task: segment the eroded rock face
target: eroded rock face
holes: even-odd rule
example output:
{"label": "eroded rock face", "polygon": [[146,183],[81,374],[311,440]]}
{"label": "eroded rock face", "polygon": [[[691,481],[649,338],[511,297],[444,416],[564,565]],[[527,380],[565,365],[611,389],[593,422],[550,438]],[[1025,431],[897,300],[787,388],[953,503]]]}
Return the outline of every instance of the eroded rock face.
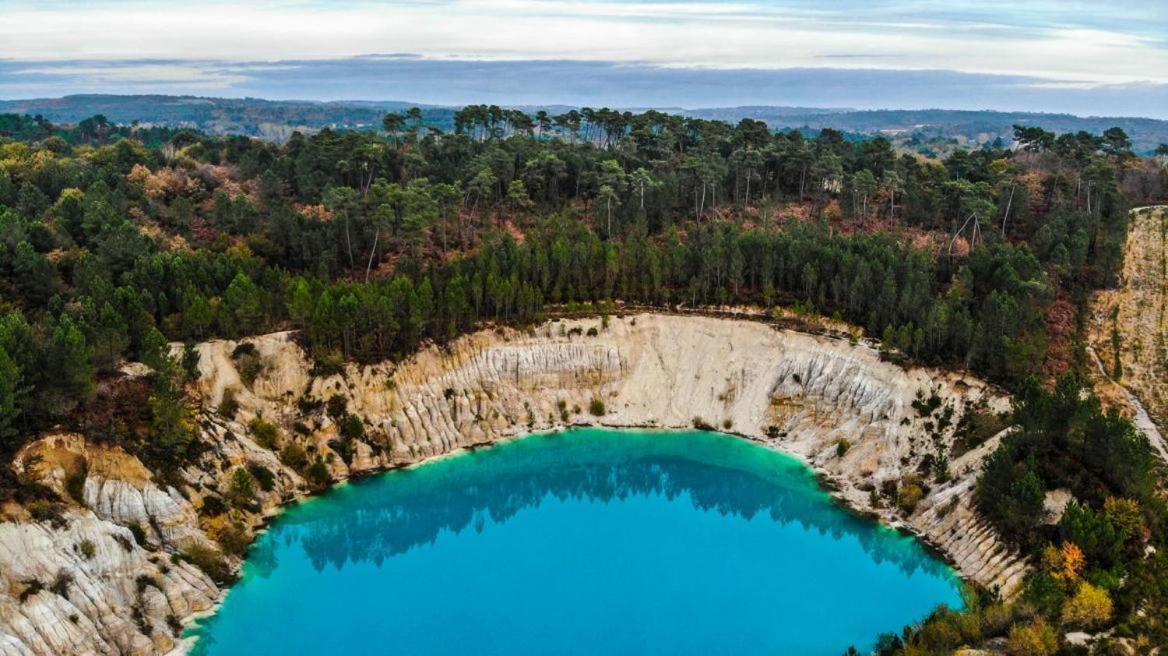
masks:
{"label": "eroded rock face", "polygon": [[[208,576],[187,563],[172,563],[163,553],[148,551],[137,544],[130,530],[86,512],[66,514],[62,528],[32,522],[7,522],[0,524],[0,559],[9,594],[0,595],[0,654],[140,654],[165,653],[176,644],[166,618],[177,620],[210,607],[219,592]],[[34,580],[46,586],[38,591],[30,586]]]}
{"label": "eroded rock face", "polygon": [[[271,490],[259,490],[254,507],[230,511],[247,531],[255,530],[263,515],[310,489],[305,470],[284,465],[276,453],[288,444],[298,444],[337,481],[361,472],[397,466],[526,432],[576,424],[686,428],[699,424],[735,432],[806,460],[834,482],[845,502],[912,529],[939,547],[968,579],[1010,592],[1027,568],[972,511],[970,496],[981,463],[997,444],[996,437],[948,462],[949,480],[937,484],[928,473],[921,478],[927,491],[907,513],[873,491],[909,480],[933,459],[950,456],[956,419],[975,405],[1002,410],[1007,401],[977,379],[922,369],[905,370],[883,361],[869,345],[784,331],[759,323],[698,317],[639,315],[602,324],[599,319],[548,323],[531,332],[485,331],[462,338],[445,348],[429,347],[401,365],[348,366],[343,373],[316,377],[303,351],[284,333],[250,339],[264,366],[252,383],[242,379],[231,355],[237,343],[218,341],[202,344],[198,392],[207,411],[201,422],[201,440],[210,448],[165,486],[133,457],[119,450],[89,445],[79,436],[50,436],[27,447],[15,464],[32,463],[30,474],[69,497],[67,480],[84,465],[83,497],[58,528],[28,520],[0,523],[0,565],[8,590],[0,589],[0,654],[157,653],[170,649],[175,639],[168,622],[210,607],[219,591],[207,576],[186,562],[172,563],[169,555],[195,546],[215,550],[226,516],[210,516],[211,499],[227,497],[233,472],[257,464],[273,473]],[[364,438],[347,440],[325,406],[336,395],[363,424]],[[279,426],[279,442],[266,449],[249,432],[248,423],[256,417]],[[64,596],[48,589],[63,569],[74,577]],[[227,419],[213,412],[228,393],[240,409]],[[33,580],[46,588],[19,599]],[[82,539],[93,543],[92,557],[80,553]],[[138,545],[128,526],[136,526],[146,543]]]}

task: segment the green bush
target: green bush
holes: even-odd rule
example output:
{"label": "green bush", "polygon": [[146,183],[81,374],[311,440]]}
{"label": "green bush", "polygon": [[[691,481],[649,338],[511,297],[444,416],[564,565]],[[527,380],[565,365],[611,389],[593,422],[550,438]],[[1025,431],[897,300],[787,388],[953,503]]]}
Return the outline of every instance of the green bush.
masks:
{"label": "green bush", "polygon": [[193,380],[199,377],[199,368],[201,357],[194,343],[185,343],[180,365],[184,376],[187,380]]}
{"label": "green bush", "polygon": [[903,512],[911,514],[915,509],[917,505],[924,495],[924,491],[920,484],[919,480],[914,476],[908,476],[902,482],[897,491],[896,500],[897,505]]}
{"label": "green bush", "polygon": [[246,553],[250,543],[250,537],[244,525],[240,522],[236,521],[231,523],[219,532],[217,539],[224,552],[238,556],[242,556]]}
{"label": "green bush", "polygon": [[311,483],[318,487],[322,487],[330,483],[332,479],[328,468],[323,460],[318,457],[316,461],[307,469],[306,476]]}
{"label": "green bush", "polygon": [[257,463],[250,463],[248,466],[248,471],[256,480],[261,490],[268,492],[273,491],[275,484],[275,476],[273,472],[264,465]]}
{"label": "green bush", "polygon": [[1010,629],[1006,647],[1007,653],[1011,656],[1052,656],[1058,651],[1058,637],[1055,631],[1040,618],[1027,625],[1016,625]]}
{"label": "green bush", "polygon": [[224,417],[232,420],[236,415],[239,409],[239,404],[236,398],[237,391],[233,386],[225,389],[220,403],[217,409],[219,414]]}
{"label": "green bush", "polygon": [[202,571],[213,580],[218,583],[225,583],[230,581],[231,577],[229,568],[220,553],[208,546],[201,544],[195,544],[182,551],[182,558],[189,562]]}
{"label": "green bush", "polygon": [[229,486],[228,497],[232,504],[238,507],[247,507],[254,503],[256,494],[256,480],[248,470],[244,468],[236,468],[232,474]]}
{"label": "green bush", "polygon": [[231,356],[234,361],[244,357],[254,356],[258,356],[258,352],[254,344],[247,342],[240,342],[233,350]]}
{"label": "green bush", "polygon": [[604,401],[598,397],[594,397],[589,404],[589,413],[595,416],[602,416],[607,413]]}
{"label": "green bush", "polygon": [[[252,344],[240,344],[233,353],[233,359],[241,380],[250,387],[263,372],[265,367],[262,359]],[[240,353],[241,349],[245,351]]]}
{"label": "green bush", "polygon": [[313,413],[319,410],[324,405],[319,399],[303,396],[295,402],[300,413],[305,415]]}
{"label": "green bush", "polygon": [[308,456],[304,448],[298,444],[294,443],[290,443],[280,450],[279,458],[282,464],[296,471],[303,471],[308,464]]}
{"label": "green bush", "polygon": [[347,398],[338,394],[330,397],[327,402],[327,414],[336,421],[339,421],[347,415]]}
{"label": "green bush", "polygon": [[201,508],[202,514],[209,517],[217,516],[227,512],[227,507],[219,496],[213,495],[208,495],[203,498]]}
{"label": "green bush", "polygon": [[64,526],[64,520],[62,514],[63,509],[62,504],[43,499],[37,499],[26,504],[25,508],[36,521],[41,522],[47,522],[54,526]]}
{"label": "green bush", "polygon": [[64,482],[64,486],[66,491],[75,502],[81,505],[85,505],[84,488],[87,477],[87,472],[84,466],[78,471],[67,476]]}
{"label": "green bush", "polygon": [[931,391],[930,396],[926,399],[922,391],[918,390],[916,397],[912,403],[912,407],[923,417],[930,416],[941,406],[942,400],[936,391]]}
{"label": "green bush", "polygon": [[277,427],[273,424],[257,417],[252,420],[248,426],[254,441],[259,445],[266,449],[272,450],[276,448],[279,440],[279,433]]}
{"label": "green bush", "polygon": [[365,436],[365,427],[360,417],[351,413],[346,415],[340,427],[340,433],[346,440],[360,439]]}

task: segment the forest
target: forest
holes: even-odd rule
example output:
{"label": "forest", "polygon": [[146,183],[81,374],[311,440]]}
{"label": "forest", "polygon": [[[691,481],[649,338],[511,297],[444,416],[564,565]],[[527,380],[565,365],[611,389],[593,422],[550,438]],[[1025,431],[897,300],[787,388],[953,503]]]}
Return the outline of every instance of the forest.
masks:
{"label": "forest", "polygon": [[[308,132],[324,129],[378,130],[385,112],[405,112],[418,103],[391,101],[339,101],[323,102],[173,95],[120,95],[93,93],[60,97],[0,101],[0,113],[39,115],[55,123],[76,123],[100,113],[114,123],[150,125],[168,128],[190,128],[214,135],[237,135],[254,136],[283,143],[296,131]],[[1161,143],[1168,141],[1168,121],[1128,116],[1078,116],[1066,113],[936,109],[904,110],[860,110],[844,108],[775,106],[735,106],[663,110],[688,117],[736,123],[744,118],[765,121],[772,130],[800,129],[806,132],[827,128],[859,134],[886,134],[897,145],[921,153],[976,147],[999,138],[1009,144],[1012,140],[1011,125],[1041,126],[1056,132],[1098,132],[1117,125],[1129,135],[1136,154],[1149,154]],[[450,132],[458,107],[421,104],[419,108],[425,126]],[[567,112],[569,106],[521,106],[530,115],[542,109],[555,114]]]}
{"label": "forest", "polygon": [[[722,122],[660,113],[582,109],[552,115],[478,105],[455,111],[450,132],[426,126],[420,110],[386,114],[380,131],[296,133],[283,144],[175,129],[118,125],[99,115],[67,126],[24,115],[0,115],[0,218],[0,453],[7,457],[38,432],[58,424],[117,439],[119,413],[132,412],[151,427],[144,448],[155,462],[184,458],[193,447],[197,411],[184,397],[191,356],[172,358],[166,344],[294,329],[321,369],[408,356],[423,343],[441,343],[489,323],[525,325],[562,311],[618,312],[621,304],[667,308],[750,304],[834,316],[880,339],[889,357],[973,372],[1017,393],[1016,432],[990,460],[978,491],[982,511],[1017,546],[1053,563],[1028,587],[1029,614],[1010,606],[1030,626],[1062,612],[1085,582],[1115,596],[1116,612],[1129,629],[1168,640],[1163,618],[1134,612],[1142,605],[1165,610],[1165,549],[1149,560],[1135,557],[1145,545],[1167,545],[1168,520],[1147,443],[1127,422],[1080,393],[1084,358],[1078,336],[1090,291],[1114,284],[1122,263],[1127,213],[1133,203],[1165,198],[1168,182],[1162,162],[1135,156],[1123,129],[1057,134],[1030,125],[1015,128],[1017,146],[958,150],[941,161],[898,149],[885,137],[771,130],[761,121]],[[128,361],[146,362],[155,372],[144,402],[131,408],[100,399],[97,390]],[[885,641],[889,649],[926,654],[950,638],[932,635],[955,616],[943,612],[928,623]],[[1083,503],[1054,528],[1039,526],[1044,490],[1069,487]],[[1077,545],[1089,566],[1059,579],[1067,554],[1042,554],[1049,544]],[[998,604],[990,591],[972,601],[966,619]],[[19,485],[5,480],[4,495],[20,497]]]}

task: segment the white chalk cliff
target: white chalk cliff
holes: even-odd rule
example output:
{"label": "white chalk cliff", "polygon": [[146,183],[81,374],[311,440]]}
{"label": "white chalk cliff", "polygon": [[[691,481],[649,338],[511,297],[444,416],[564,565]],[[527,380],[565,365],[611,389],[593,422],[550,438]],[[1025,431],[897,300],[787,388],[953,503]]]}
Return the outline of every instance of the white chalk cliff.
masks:
{"label": "white chalk cliff", "polygon": [[[207,575],[175,554],[194,548],[219,550],[212,537],[224,521],[202,509],[204,498],[225,495],[234,468],[259,463],[276,474],[273,489],[259,493],[259,511],[242,515],[250,531],[282,504],[310,489],[305,479],[250,436],[247,423],[256,416],[280,426],[279,446],[295,442],[325,461],[335,481],[363,472],[398,466],[524,433],[574,424],[690,428],[696,420],[800,457],[827,477],[847,504],[908,528],[939,548],[967,579],[1008,592],[1016,588],[1028,566],[972,510],[972,489],[982,462],[1001,436],[949,460],[950,479],[942,484],[924,475],[928,492],[907,515],[874,491],[917,474],[925,458],[950,457],[956,420],[975,407],[1003,410],[1009,402],[982,381],[960,374],[895,366],[864,343],[779,330],[764,323],[703,317],[644,314],[613,319],[606,328],[599,319],[548,322],[529,332],[487,329],[442,347],[428,347],[402,364],[348,365],[343,373],[314,377],[310,361],[286,333],[250,338],[264,366],[252,384],[243,382],[231,356],[236,342],[215,341],[202,344],[198,392],[207,411],[200,421],[200,439],[209,447],[198,459],[164,481],[120,448],[93,445],[76,435],[50,435],[24,448],[13,467],[69,497],[68,477],[84,474],[83,495],[55,525],[8,507],[0,536],[0,654],[154,654],[176,647],[176,623],[213,606],[221,591]],[[353,444],[344,458],[334,451],[339,431],[319,403],[340,394],[365,424],[366,439]],[[240,407],[232,419],[213,412],[229,389]],[[935,395],[941,400],[937,411],[921,412],[912,402]],[[596,398],[606,406],[602,417],[588,412]]]}

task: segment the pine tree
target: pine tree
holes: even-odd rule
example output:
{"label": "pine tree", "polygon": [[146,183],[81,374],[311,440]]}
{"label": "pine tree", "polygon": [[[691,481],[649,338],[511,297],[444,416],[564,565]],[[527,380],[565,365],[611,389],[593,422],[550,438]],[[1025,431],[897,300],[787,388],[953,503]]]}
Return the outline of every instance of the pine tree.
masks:
{"label": "pine tree", "polygon": [[18,401],[18,396],[22,382],[22,371],[10,357],[5,349],[0,348],[0,453],[9,454],[19,445],[19,432],[17,423],[21,413]]}
{"label": "pine tree", "polygon": [[44,362],[45,380],[37,401],[49,415],[59,416],[68,412],[80,403],[90,400],[95,390],[95,369],[92,363],[92,352],[80,328],[67,316],[61,316],[46,346]]}

